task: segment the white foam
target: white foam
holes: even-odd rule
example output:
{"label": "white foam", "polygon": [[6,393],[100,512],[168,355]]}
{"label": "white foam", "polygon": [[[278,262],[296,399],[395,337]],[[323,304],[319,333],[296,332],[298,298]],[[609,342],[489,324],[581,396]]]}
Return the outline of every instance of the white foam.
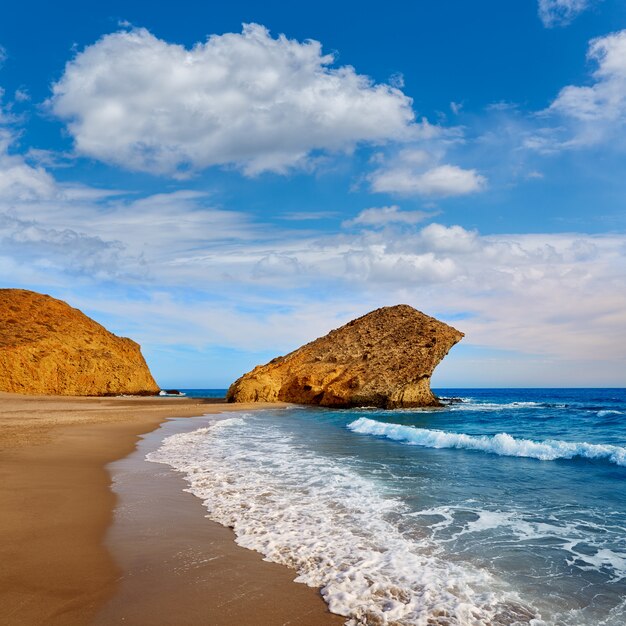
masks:
{"label": "white foam", "polygon": [[300,445],[266,420],[254,417],[246,420],[234,419],[220,421],[217,426],[166,438],[160,449],[148,455],[147,460],[168,464],[185,475],[190,492],[201,498],[211,518],[234,529],[239,544],[262,553],[266,559],[292,567],[298,572],[297,581],[319,588],[331,611],[347,617],[351,625],[413,624],[423,626],[485,626],[493,624],[543,624],[534,610],[522,604],[514,593],[486,570],[441,556],[441,546],[428,537],[406,538],[392,521],[407,512],[403,504],[377,482],[354,471],[347,464],[331,460]]}
{"label": "white foam", "polygon": [[569,564],[588,571],[600,571],[604,570],[610,572],[611,576],[611,582],[617,582],[622,579],[626,578],[626,555],[607,548],[603,548],[595,551],[591,556],[575,549],[575,544],[567,545],[574,556],[568,560]]}
{"label": "white foam", "polygon": [[620,415],[624,413],[622,411],[614,410],[601,410],[597,412],[597,416],[601,417],[605,417],[611,415]]}
{"label": "white foam", "polygon": [[530,401],[515,401],[507,403],[494,403],[477,401],[471,398],[463,398],[461,403],[452,403],[446,406],[451,410],[458,411],[492,411],[516,409],[543,408],[562,408],[566,405],[546,405],[545,403]]}
{"label": "white foam", "polygon": [[556,440],[548,440],[541,442],[525,439],[517,439],[506,433],[501,433],[491,436],[478,436],[434,430],[381,422],[367,418],[359,418],[348,425],[349,429],[358,433],[385,437],[389,439],[411,445],[440,449],[446,448],[474,450],[496,454],[501,456],[524,457],[542,460],[571,459],[577,457],[595,460],[605,460],[620,466],[626,466],[626,448],[620,446],[605,444],[595,444],[584,442],[571,442]]}
{"label": "white foam", "polygon": [[[437,542],[451,543],[472,534],[488,533],[492,542],[497,535],[496,541],[523,542],[527,545],[550,538],[552,549],[558,548],[563,550],[563,559],[569,565],[581,570],[604,572],[614,583],[626,578],[626,553],[609,546],[616,543],[617,537],[623,537],[626,528],[612,525],[606,517],[601,525],[587,519],[568,518],[564,515],[554,516],[541,520],[534,519],[525,512],[513,509],[501,510],[490,510],[474,506],[468,505],[440,506],[414,512],[409,515],[416,518],[440,518],[442,520],[429,524],[428,528]],[[593,536],[598,544],[592,547],[589,542]],[[468,520],[468,514],[476,518]],[[583,544],[586,550],[580,549]]]}

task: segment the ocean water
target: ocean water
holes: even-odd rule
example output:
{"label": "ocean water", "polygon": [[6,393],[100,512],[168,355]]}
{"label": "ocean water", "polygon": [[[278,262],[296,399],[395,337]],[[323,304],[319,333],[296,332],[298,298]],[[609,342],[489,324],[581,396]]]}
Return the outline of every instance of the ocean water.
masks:
{"label": "ocean water", "polygon": [[214,426],[171,436],[147,460],[167,464],[184,475],[192,493],[203,500],[209,517],[234,529],[239,545],[262,553],[266,559],[292,567],[297,581],[319,588],[331,611],[346,617],[346,624],[392,624],[494,626],[500,625],[619,626],[626,624],[626,390],[457,390],[438,390],[439,396],[457,399],[441,410],[405,410],[296,408],[229,415]]}
{"label": "ocean water", "polygon": [[225,398],[228,389],[178,389],[182,392],[187,396],[191,398]]}

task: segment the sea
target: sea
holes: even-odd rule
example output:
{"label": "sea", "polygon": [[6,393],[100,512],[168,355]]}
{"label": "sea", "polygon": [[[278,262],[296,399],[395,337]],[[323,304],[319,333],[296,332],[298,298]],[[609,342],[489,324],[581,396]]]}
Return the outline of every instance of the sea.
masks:
{"label": "sea", "polygon": [[[304,407],[227,414],[214,425],[168,437],[146,460],[166,464],[183,475],[190,491],[203,501],[208,517],[235,530],[237,544],[264,554],[265,559],[293,567],[295,581],[319,588],[331,611],[346,617],[346,624],[445,626],[624,626],[626,622],[626,389],[440,389],[435,391],[447,406],[425,410],[383,410],[367,407],[345,410]],[[187,395],[200,396],[208,390],[189,390]]]}

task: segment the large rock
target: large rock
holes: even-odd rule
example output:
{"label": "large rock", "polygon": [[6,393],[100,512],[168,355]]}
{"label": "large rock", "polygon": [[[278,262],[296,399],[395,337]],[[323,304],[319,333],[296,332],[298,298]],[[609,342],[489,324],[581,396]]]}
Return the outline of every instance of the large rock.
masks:
{"label": "large rock", "polygon": [[0,391],[30,394],[76,395],[155,394],[159,389],[148,368],[137,343],[129,339],[116,336],[78,310],[61,301],[46,295],[19,289],[0,289]]}
{"label": "large rock", "polygon": [[439,402],[430,389],[430,380],[433,370],[449,351],[464,335],[459,331],[406,305],[399,305],[378,309],[339,328],[283,357],[278,357],[267,364],[257,367],[234,382],[228,391],[227,400],[231,402],[279,401],[335,407],[374,406],[388,408],[430,406],[439,406]]}

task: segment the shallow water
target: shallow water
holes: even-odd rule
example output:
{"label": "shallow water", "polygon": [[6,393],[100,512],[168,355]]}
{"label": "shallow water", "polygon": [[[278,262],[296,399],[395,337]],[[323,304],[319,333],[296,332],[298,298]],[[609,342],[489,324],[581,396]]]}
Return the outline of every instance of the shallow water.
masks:
{"label": "shallow water", "polygon": [[517,624],[579,626],[622,626],[626,618],[626,390],[439,390],[442,396],[464,399],[443,409],[388,411],[369,409],[338,411],[310,408],[257,412],[229,418],[212,427],[172,436],[148,459],[169,464],[184,474],[192,493],[202,498],[211,518],[235,529],[238,543],[297,570],[299,581],[319,587],[331,610],[347,617],[351,624],[506,625]]}

